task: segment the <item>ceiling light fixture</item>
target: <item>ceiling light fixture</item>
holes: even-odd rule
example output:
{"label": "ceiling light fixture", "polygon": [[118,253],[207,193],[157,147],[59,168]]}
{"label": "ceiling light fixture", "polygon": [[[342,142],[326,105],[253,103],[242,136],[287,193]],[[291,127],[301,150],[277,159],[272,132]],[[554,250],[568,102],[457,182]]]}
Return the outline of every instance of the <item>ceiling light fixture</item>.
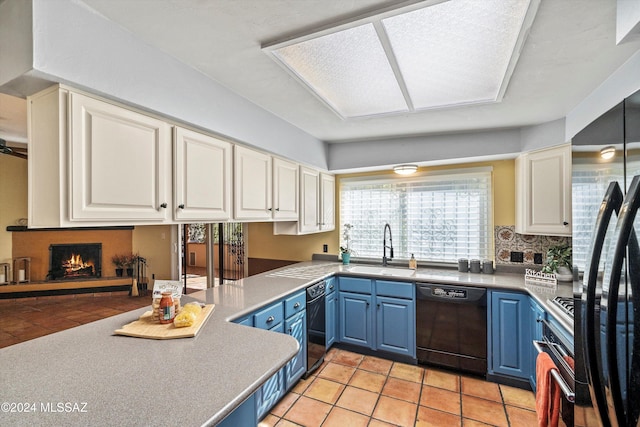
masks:
{"label": "ceiling light fixture", "polygon": [[454,1],[426,0],[404,7],[382,10],[309,33],[293,39],[262,45],[263,50],[343,119],[415,112],[428,109],[474,104],[501,102],[541,0],[458,0]]}
{"label": "ceiling light fixture", "polygon": [[417,165],[409,164],[405,164],[401,165],[398,165],[393,168],[394,172],[401,175],[409,175],[415,173],[417,170]]}
{"label": "ceiling light fixture", "polygon": [[600,150],[600,155],[603,160],[608,160],[612,159],[615,155],[616,150],[614,146],[606,146]]}

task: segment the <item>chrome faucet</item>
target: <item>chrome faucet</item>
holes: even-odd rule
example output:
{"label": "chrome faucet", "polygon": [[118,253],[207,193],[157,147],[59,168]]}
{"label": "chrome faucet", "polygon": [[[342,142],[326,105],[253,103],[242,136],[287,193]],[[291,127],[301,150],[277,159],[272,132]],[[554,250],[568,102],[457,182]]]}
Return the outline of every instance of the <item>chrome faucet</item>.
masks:
{"label": "chrome faucet", "polygon": [[[390,225],[387,222],[384,227],[383,234],[383,258],[382,262],[383,266],[387,266],[387,262],[393,259],[394,253],[393,251],[392,236]],[[386,234],[388,228],[389,234],[389,246],[387,246],[386,238]],[[386,254],[387,247],[390,251],[390,253],[388,259],[387,256],[387,252]]]}

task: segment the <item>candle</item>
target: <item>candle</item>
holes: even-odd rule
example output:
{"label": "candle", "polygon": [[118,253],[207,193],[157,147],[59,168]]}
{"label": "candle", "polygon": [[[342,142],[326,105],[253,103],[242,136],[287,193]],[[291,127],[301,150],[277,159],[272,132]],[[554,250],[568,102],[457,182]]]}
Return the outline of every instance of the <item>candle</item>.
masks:
{"label": "candle", "polygon": [[24,269],[20,269],[19,271],[18,278],[19,278],[18,281],[20,282],[24,282],[25,280],[25,271]]}

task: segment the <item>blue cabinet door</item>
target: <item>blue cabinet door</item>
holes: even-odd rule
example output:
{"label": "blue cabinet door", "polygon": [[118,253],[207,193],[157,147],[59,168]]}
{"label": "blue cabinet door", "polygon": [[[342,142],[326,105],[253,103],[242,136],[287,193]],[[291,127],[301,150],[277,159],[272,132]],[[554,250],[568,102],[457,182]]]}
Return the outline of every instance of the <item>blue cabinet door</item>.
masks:
{"label": "blue cabinet door", "polygon": [[285,332],[295,338],[298,342],[300,346],[298,353],[286,366],[286,388],[288,389],[293,386],[293,384],[301,378],[306,371],[307,367],[306,319],[306,311],[303,311],[285,320]]}
{"label": "blue cabinet door", "polygon": [[216,427],[227,427],[250,426],[255,426],[257,423],[255,408],[255,394],[252,395],[230,414],[221,421]]}
{"label": "blue cabinet door", "polygon": [[326,343],[327,350],[336,342],[337,334],[337,311],[338,301],[337,292],[334,291],[326,295],[325,300],[326,309],[325,312]]}
{"label": "blue cabinet door", "polygon": [[376,348],[380,350],[416,357],[415,332],[415,314],[414,301],[410,300],[379,296],[376,299]]}
{"label": "blue cabinet door", "polygon": [[339,331],[340,329],[339,338],[341,342],[372,348],[373,335],[372,330],[373,322],[371,306],[372,297],[369,295],[358,294],[347,292],[340,292],[339,297]]}
{"label": "blue cabinet door", "polygon": [[[542,339],[543,329],[542,320],[546,319],[546,313],[538,303],[531,297],[529,297],[529,311],[530,333],[531,341],[535,340],[538,341]],[[536,368],[537,350],[533,347],[533,343],[531,343],[531,347],[529,351],[530,352],[529,381],[533,391],[536,392]]]}
{"label": "blue cabinet door", "polygon": [[[285,393],[285,367],[279,371],[266,381],[255,393],[256,399],[256,415],[258,420],[262,418]],[[269,330],[276,332],[284,333],[284,323],[280,323]]]}
{"label": "blue cabinet door", "polygon": [[502,292],[492,292],[491,297],[491,342],[489,346],[492,350],[491,361],[491,369],[492,373],[507,375],[527,380],[530,376],[530,348],[531,344],[529,322],[528,296],[522,294]]}

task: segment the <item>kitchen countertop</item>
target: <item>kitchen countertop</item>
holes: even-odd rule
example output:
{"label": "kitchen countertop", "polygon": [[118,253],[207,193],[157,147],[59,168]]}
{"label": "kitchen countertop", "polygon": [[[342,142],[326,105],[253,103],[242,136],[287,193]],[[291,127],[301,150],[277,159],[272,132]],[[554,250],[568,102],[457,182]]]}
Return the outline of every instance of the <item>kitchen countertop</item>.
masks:
{"label": "kitchen countertop", "polygon": [[[351,272],[353,266],[310,260],[184,296],[182,301],[193,300],[216,304],[215,310],[196,338],[172,340],[149,340],[112,335],[114,330],[136,319],[148,309],[140,309],[11,346],[0,350],[0,402],[15,402],[14,409],[19,410],[28,402],[31,412],[8,413],[0,411],[0,425],[44,425],[215,425],[254,392],[265,381],[289,361],[298,352],[298,342],[290,336],[242,326],[231,322],[312,283],[335,274],[371,277],[376,275]],[[560,284],[555,288],[525,285],[523,275],[507,274],[482,275],[441,269],[419,269],[406,278],[383,274],[385,279],[486,287],[493,289],[529,292],[550,314],[555,309],[546,300],[556,295],[572,296],[572,284]],[[560,321],[569,331],[573,331],[572,324]]]}

